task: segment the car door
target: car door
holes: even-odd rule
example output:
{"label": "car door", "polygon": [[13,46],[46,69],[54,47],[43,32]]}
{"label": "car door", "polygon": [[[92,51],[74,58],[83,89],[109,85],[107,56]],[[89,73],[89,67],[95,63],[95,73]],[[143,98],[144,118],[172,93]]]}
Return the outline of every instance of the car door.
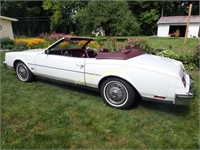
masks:
{"label": "car door", "polygon": [[44,54],[40,54],[36,57],[35,64],[35,72],[37,75],[45,77],[63,81],[69,82],[77,84],[85,84],[84,75],[84,69],[85,58],[73,57],[64,56],[58,55],[54,55],[48,54],[42,53]]}

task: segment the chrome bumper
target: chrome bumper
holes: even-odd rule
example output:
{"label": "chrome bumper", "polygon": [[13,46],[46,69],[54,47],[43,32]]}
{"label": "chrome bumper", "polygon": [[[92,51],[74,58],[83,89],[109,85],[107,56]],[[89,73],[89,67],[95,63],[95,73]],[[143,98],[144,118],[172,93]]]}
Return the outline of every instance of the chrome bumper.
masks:
{"label": "chrome bumper", "polygon": [[190,85],[189,92],[186,94],[176,94],[175,97],[175,105],[187,105],[191,100],[194,96],[194,83],[192,79],[191,78],[190,76]]}

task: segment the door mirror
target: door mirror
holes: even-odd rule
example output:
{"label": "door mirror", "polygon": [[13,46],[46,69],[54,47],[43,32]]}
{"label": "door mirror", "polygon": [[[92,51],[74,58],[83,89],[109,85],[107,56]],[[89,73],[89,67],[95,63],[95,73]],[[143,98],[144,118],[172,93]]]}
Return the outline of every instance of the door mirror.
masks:
{"label": "door mirror", "polygon": [[49,49],[47,49],[46,51],[45,49],[45,54],[49,54]]}

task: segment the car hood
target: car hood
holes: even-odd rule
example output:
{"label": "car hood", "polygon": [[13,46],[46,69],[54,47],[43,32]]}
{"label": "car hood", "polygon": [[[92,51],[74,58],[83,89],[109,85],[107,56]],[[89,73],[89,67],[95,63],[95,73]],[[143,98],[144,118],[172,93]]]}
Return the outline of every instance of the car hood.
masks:
{"label": "car hood", "polygon": [[40,53],[45,51],[47,49],[32,49],[30,50],[23,51],[21,52],[30,53]]}
{"label": "car hood", "polygon": [[131,60],[131,64],[135,66],[133,67],[138,67],[152,71],[165,74],[176,77],[178,78],[183,76],[185,71],[182,63],[179,61],[167,58],[159,56],[151,55],[147,54],[143,54],[143,55],[138,56],[134,58],[129,59],[130,62]]}
{"label": "car hood", "polygon": [[39,54],[44,53],[46,49],[31,49],[31,50],[17,51],[12,52],[14,51],[11,52],[7,52],[7,55],[12,55],[21,56],[28,55],[35,56]]}

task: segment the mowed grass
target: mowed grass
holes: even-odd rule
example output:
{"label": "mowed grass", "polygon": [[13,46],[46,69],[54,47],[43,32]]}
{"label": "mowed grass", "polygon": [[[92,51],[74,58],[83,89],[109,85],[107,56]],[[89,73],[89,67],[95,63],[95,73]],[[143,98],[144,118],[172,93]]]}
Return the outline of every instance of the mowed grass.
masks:
{"label": "mowed grass", "polygon": [[177,51],[181,53],[190,52],[194,51],[196,48],[196,46],[200,41],[198,38],[189,38],[188,37],[187,42],[185,45],[184,40],[184,38],[183,37],[177,38],[167,38],[153,37],[149,36],[147,37],[146,37],[150,44],[152,48],[157,49],[165,49],[167,50],[172,49],[173,51]]}
{"label": "mowed grass", "polygon": [[[140,102],[136,108],[132,108],[128,110],[121,110],[110,108],[104,104],[98,92],[88,90],[59,83],[42,80],[36,80],[35,82],[27,83],[20,82],[17,78],[15,72],[7,69],[1,64],[1,149],[51,149],[73,149],[83,148],[92,149],[168,149],[199,149],[199,71],[190,72],[195,82],[195,97],[188,106],[183,107],[153,102]],[[4,59],[4,53],[1,53],[1,63]]]}
{"label": "mowed grass", "polygon": [[[170,49],[177,52],[181,53],[185,53],[192,52],[196,50],[196,46],[200,41],[198,38],[188,38],[186,44],[184,42],[184,37],[174,38],[176,37],[163,37],[163,38],[155,36],[136,36],[132,37],[112,37],[115,38],[121,43],[122,43],[129,38],[142,38],[146,39],[151,47],[151,48],[161,50],[170,50]],[[105,40],[107,38],[101,38]]]}

